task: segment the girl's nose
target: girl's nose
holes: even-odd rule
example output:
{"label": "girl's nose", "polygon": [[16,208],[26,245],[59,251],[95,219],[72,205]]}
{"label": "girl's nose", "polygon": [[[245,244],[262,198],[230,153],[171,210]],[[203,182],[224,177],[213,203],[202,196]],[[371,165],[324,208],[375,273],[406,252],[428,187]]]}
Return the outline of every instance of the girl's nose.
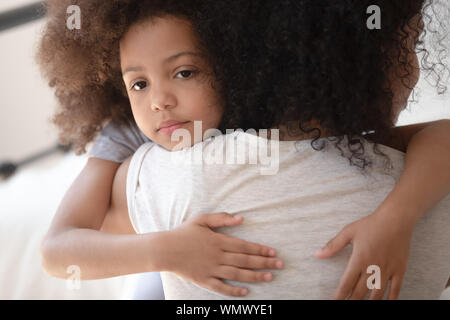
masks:
{"label": "girl's nose", "polygon": [[175,96],[169,87],[160,83],[155,82],[151,88],[151,96],[148,97],[151,104],[150,108],[154,112],[166,110],[173,108],[175,106],[176,102]]}
{"label": "girl's nose", "polygon": [[155,112],[159,111],[163,111],[164,110],[172,108],[170,106],[170,105],[163,103],[157,104],[153,103],[151,106],[151,110]]}
{"label": "girl's nose", "polygon": [[161,108],[155,104],[152,104],[151,106],[151,110],[154,111],[159,111],[163,109]]}

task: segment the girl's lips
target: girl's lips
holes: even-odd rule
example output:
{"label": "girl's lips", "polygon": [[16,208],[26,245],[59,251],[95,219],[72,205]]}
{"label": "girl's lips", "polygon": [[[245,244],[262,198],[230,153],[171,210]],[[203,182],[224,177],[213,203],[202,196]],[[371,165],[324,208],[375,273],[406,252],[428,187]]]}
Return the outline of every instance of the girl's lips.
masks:
{"label": "girl's lips", "polygon": [[161,133],[171,135],[176,129],[180,128],[185,124],[189,122],[190,121],[185,121],[187,122],[183,122],[177,123],[173,125],[165,127],[159,129],[159,133],[160,131]]}

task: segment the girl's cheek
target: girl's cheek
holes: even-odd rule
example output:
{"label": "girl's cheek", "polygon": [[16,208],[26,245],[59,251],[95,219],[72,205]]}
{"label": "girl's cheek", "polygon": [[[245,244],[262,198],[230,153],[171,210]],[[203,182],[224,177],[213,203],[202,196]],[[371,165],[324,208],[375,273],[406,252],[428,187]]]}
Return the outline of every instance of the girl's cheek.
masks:
{"label": "girl's cheek", "polygon": [[139,93],[141,94],[135,94],[131,95],[129,99],[131,107],[136,110],[141,110],[145,105],[145,97],[143,93]]}

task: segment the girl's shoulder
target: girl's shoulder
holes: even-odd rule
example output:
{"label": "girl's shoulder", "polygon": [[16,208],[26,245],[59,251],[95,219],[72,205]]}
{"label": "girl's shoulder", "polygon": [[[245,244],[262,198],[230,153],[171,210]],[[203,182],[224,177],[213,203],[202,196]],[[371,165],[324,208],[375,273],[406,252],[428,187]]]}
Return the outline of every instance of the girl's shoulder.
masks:
{"label": "girl's shoulder", "polygon": [[128,124],[124,124],[111,120],[102,130],[94,142],[94,144],[90,152],[90,157],[93,157],[102,159],[121,163],[122,162],[131,155],[142,145],[151,141],[138,127],[134,120],[129,120]]}

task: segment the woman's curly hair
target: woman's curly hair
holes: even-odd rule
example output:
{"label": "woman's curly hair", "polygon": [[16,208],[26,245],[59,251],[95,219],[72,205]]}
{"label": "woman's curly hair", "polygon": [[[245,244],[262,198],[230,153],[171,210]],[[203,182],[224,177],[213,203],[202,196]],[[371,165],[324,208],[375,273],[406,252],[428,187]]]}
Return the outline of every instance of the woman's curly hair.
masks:
{"label": "woman's curly hair", "polygon": [[[437,17],[435,7],[440,2],[431,0],[241,0],[196,0],[192,1],[174,0],[50,0],[47,5],[48,19],[36,58],[50,86],[54,87],[61,108],[52,120],[60,129],[61,143],[71,143],[77,154],[84,153],[86,144],[91,141],[109,119],[125,124],[133,119],[127,93],[122,80],[119,57],[119,41],[131,25],[141,20],[167,14],[185,18],[191,22],[213,70],[213,78],[220,86],[214,86],[223,99],[225,112],[219,128],[224,132],[226,128],[257,129],[277,127],[295,119],[300,121],[299,129],[305,132],[317,131],[317,138],[321,137],[320,129],[305,126],[315,118],[325,128],[340,138],[336,147],[346,134],[352,155],[349,163],[364,167],[369,163],[363,157],[363,132],[374,130],[381,141],[391,138],[393,96],[388,75],[394,65],[399,76],[406,79],[412,70],[408,58],[408,35],[405,29],[407,25],[416,32],[416,52],[423,53],[421,69],[434,79],[439,94],[445,92],[446,87],[442,84],[443,76],[449,71],[444,62],[446,51],[446,26]],[[65,28],[68,5],[79,5],[82,16],[82,26],[80,30]],[[367,9],[371,4],[381,7],[381,29],[370,30],[366,24],[368,18]],[[432,32],[435,56],[425,48],[424,37]],[[421,25],[412,23],[412,18],[418,15],[423,18],[425,29],[420,38]],[[439,30],[434,30],[432,22],[439,22]],[[442,3],[439,13],[450,8]]]}

